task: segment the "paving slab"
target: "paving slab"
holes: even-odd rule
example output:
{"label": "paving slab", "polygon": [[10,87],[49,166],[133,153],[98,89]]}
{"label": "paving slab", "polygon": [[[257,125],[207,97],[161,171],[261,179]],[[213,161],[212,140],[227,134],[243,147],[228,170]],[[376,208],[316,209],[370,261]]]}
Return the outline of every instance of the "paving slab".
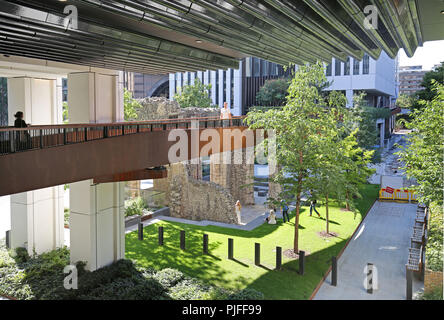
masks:
{"label": "paving slab", "polygon": [[[381,202],[377,201],[370,210],[356,233],[341,256],[338,260],[338,278],[337,286],[331,286],[331,273],[326,279],[315,296],[313,300],[406,300],[406,274],[405,265],[407,261],[412,233],[416,215],[417,204],[410,204],[390,202]],[[373,263],[377,271],[376,279],[378,288],[370,295],[364,286],[364,282],[366,278],[365,269],[367,263]],[[414,291],[422,290],[424,283],[414,277],[413,287]]]}

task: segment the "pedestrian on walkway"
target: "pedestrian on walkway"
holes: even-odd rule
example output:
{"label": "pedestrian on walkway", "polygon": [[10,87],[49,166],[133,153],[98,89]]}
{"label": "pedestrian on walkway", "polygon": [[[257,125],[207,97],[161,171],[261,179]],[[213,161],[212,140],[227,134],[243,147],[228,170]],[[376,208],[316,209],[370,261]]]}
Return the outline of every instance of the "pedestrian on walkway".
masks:
{"label": "pedestrian on walkway", "polygon": [[241,211],[242,207],[240,202],[238,199],[237,202],[235,204],[235,210],[239,223],[241,222]]}
{"label": "pedestrian on walkway", "polygon": [[310,202],[310,216],[312,216],[312,212],[313,210],[317,213],[318,217],[321,217],[319,213],[316,209],[316,205],[317,201],[318,200],[314,199]]}
{"label": "pedestrian on walkway", "polygon": [[290,221],[288,213],[289,208],[286,202],[287,201],[283,201],[282,205],[282,209],[283,221],[285,224],[286,218],[288,223]]}

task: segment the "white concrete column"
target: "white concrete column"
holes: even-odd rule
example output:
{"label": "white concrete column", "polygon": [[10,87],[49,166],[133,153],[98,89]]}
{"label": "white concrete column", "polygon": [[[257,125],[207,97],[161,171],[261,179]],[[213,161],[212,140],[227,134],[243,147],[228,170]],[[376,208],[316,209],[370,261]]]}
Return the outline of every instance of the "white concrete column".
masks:
{"label": "white concrete column", "polygon": [[346,103],[347,108],[349,108],[353,107],[353,89],[347,89],[346,92],[347,105]]}
{"label": "white concrete column", "polygon": [[[11,248],[24,247],[28,249],[29,254],[45,252],[63,246],[64,220],[63,186],[57,186],[11,195]],[[59,91],[57,85],[62,79],[41,79],[26,77],[8,78],[8,110],[9,126],[14,124],[14,114],[18,111],[24,112],[24,120],[30,124],[35,125],[62,124],[62,103],[61,86]]]}
{"label": "white concrete column", "polygon": [[[124,183],[116,183],[94,184],[92,179],[70,184],[70,242],[71,262],[83,261],[87,262],[87,269],[92,271],[107,265],[124,257],[125,246],[124,207]],[[123,87],[118,74],[101,74],[89,72],[68,74],[68,101],[71,123],[94,123],[117,122],[123,121]]]}

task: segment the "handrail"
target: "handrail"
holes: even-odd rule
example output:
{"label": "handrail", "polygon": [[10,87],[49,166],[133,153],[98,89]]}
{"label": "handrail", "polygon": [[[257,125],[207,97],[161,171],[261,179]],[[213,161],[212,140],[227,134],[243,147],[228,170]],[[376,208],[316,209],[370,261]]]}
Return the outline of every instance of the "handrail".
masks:
{"label": "handrail", "polygon": [[246,116],[237,116],[230,119],[222,119],[218,117],[182,118],[139,121],[133,121],[109,123],[91,123],[31,126],[23,128],[10,127],[0,129],[0,156],[19,152],[60,146],[127,135],[148,132],[161,131],[177,129],[192,129],[190,124],[194,121],[201,123],[200,128],[217,128],[246,126],[244,120]]}
{"label": "handrail", "polygon": [[[114,122],[109,123],[105,122],[103,123],[87,123],[67,124],[45,125],[37,125],[35,126],[31,125],[27,127],[21,128],[17,128],[13,126],[0,127],[0,132],[19,131],[23,131],[43,129],[53,129],[76,128],[86,128],[98,127],[111,126],[134,125],[159,124],[167,124],[188,122],[195,121],[215,121],[224,120],[219,117],[195,117],[193,118],[182,118],[166,119],[152,120],[136,121]],[[238,119],[245,119],[247,116],[233,116],[231,119],[233,120]]]}

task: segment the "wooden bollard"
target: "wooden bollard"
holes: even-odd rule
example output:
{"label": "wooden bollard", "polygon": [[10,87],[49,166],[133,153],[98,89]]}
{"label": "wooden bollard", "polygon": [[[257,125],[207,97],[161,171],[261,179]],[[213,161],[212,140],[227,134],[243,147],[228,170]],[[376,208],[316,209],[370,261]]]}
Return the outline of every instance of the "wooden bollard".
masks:
{"label": "wooden bollard", "polygon": [[337,286],[337,259],[336,257],[332,257],[332,262],[331,279],[331,285],[333,286]]}
{"label": "wooden bollard", "polygon": [[143,223],[140,222],[138,225],[138,238],[139,240],[143,240],[143,235],[144,237],[143,230]]}
{"label": "wooden bollard", "polygon": [[182,230],[180,232],[180,247],[183,251],[184,250],[186,249],[185,244],[185,232],[186,231]]}
{"label": "wooden bollard", "polygon": [[412,281],[413,283],[412,271],[406,268],[406,300],[412,300],[413,290],[412,291],[413,286],[411,285],[413,285]]}
{"label": "wooden bollard", "polygon": [[302,275],[304,274],[305,264],[305,251],[301,251],[303,250],[299,251],[299,274]]}
{"label": "wooden bollard", "polygon": [[260,243],[255,243],[255,265],[260,265]]}
{"label": "wooden bollard", "polygon": [[276,248],[276,270],[280,270],[282,265],[282,248],[278,246]]}
{"label": "wooden bollard", "polygon": [[232,259],[234,259],[234,240],[232,238],[228,238],[228,259],[234,260]]}
{"label": "wooden bollard", "polygon": [[164,243],[164,229],[161,225],[158,229],[158,243],[161,247]]}
{"label": "wooden bollard", "polygon": [[203,254],[208,254],[208,234],[203,234]]}

